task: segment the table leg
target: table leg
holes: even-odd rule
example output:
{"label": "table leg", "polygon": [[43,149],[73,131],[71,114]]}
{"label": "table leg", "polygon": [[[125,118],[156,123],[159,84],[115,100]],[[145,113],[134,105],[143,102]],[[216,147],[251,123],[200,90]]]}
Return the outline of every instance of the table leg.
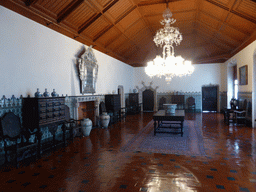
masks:
{"label": "table leg", "polygon": [[181,121],[181,136],[183,136],[183,121]]}
{"label": "table leg", "polygon": [[156,120],[154,120],[154,135],[156,135],[156,131],[157,125],[156,124]]}

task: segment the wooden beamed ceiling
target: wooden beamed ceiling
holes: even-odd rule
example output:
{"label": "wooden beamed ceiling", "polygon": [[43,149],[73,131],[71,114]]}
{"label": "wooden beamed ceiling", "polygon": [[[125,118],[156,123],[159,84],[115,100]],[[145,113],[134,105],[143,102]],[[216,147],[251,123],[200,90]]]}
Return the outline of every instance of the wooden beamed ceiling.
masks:
{"label": "wooden beamed ceiling", "polygon": [[256,2],[253,0],[54,0],[5,0],[0,2],[1,5],[52,29],[57,31],[86,45],[93,45],[93,48],[109,55],[132,66],[136,67],[145,66],[148,61],[154,58],[157,54],[161,54],[162,50],[154,45],[153,38],[157,30],[161,28],[162,13],[168,6],[172,12],[174,17],[177,21],[174,26],[179,28],[183,36],[183,40],[179,46],[175,48],[175,54],[190,60],[195,64],[208,63],[220,63],[224,62],[251,43],[256,39]]}

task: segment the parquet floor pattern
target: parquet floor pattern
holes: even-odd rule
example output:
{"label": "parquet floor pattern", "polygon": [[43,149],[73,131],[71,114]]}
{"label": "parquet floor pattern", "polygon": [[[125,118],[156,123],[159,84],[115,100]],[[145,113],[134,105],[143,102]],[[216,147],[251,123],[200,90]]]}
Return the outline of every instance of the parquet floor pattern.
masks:
{"label": "parquet floor pattern", "polygon": [[185,156],[172,154],[144,153],[136,151],[132,152],[120,152],[119,149],[123,146],[141,130],[152,118],[153,113],[142,113],[140,114],[127,116],[126,119],[111,126],[107,129],[94,128],[89,137],[77,138],[64,149],[60,149],[44,156],[39,160],[27,166],[12,169],[7,172],[1,172],[0,191],[8,192],[15,191],[38,191],[107,192],[134,192],[138,191],[157,192],[190,192],[194,191],[205,192],[229,191],[232,192],[256,192],[256,130],[249,127],[230,125],[224,125],[222,114],[208,113],[186,113],[186,119],[197,121],[198,125],[202,132],[207,156]]}

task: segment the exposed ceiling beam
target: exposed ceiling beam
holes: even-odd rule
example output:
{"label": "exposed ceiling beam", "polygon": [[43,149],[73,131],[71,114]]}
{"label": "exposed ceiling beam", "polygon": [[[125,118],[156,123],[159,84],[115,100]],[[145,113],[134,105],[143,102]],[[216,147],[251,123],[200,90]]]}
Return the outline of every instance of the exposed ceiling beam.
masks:
{"label": "exposed ceiling beam", "polygon": [[[156,0],[154,1],[150,0],[148,1],[144,1],[137,4],[139,7],[152,5],[161,4],[165,4],[168,2],[165,0]],[[178,1],[185,1],[183,0],[169,0],[168,3],[170,3]]]}
{"label": "exposed ceiling beam", "polygon": [[[192,9],[188,10],[184,10],[176,11],[171,11],[173,15],[175,17],[174,15],[176,14],[180,14],[181,13],[182,14],[192,12],[197,12],[197,9]],[[162,17],[163,13],[161,12],[162,13],[152,14],[147,15],[143,16],[146,18],[155,17]],[[160,23],[160,20],[159,21]]]}
{"label": "exposed ceiling beam", "polygon": [[103,30],[96,35],[93,40],[95,42],[96,41],[103,35],[113,27],[114,27],[114,25],[110,25],[108,26]]}
{"label": "exposed ceiling beam", "polygon": [[108,5],[108,6],[104,8],[102,12],[100,12],[97,14],[96,14],[89,19],[90,20],[86,22],[79,27],[78,34],[82,33],[86,28],[87,28],[101,16],[112,7],[120,0],[114,0],[113,2]]}
{"label": "exposed ceiling beam", "polygon": [[[202,0],[198,0],[196,2],[197,5],[196,8],[197,6],[196,11],[195,21],[199,19],[199,12],[202,4]],[[196,36],[197,38],[196,32],[197,34],[196,29],[196,22],[194,22],[193,25],[194,31],[193,31],[195,35],[194,36],[193,40],[191,41],[193,41],[193,45],[197,44],[196,43]]]}
{"label": "exposed ceiling beam", "polygon": [[[98,34],[96,35],[93,41],[96,41],[108,31],[113,27],[117,25],[123,18],[129,14],[134,10],[136,9],[136,6],[134,6],[132,7],[122,15],[111,25],[107,27],[102,31]],[[132,40],[123,33],[122,33],[120,29],[119,29],[121,33],[120,32],[120,36],[123,35],[133,43],[135,44],[137,43],[132,42]],[[110,19],[109,20],[110,22]]]}
{"label": "exposed ceiling beam", "polygon": [[206,1],[219,7],[227,11],[229,11],[234,14],[247,20],[255,24],[256,24],[256,20],[246,15],[245,15],[233,10],[231,10],[227,7],[219,3],[212,0],[206,0]]}
{"label": "exposed ceiling beam", "polygon": [[235,30],[243,34],[248,36],[249,34],[246,32],[234,27],[230,25],[225,22],[224,22],[216,17],[212,15],[211,15],[208,13],[204,11],[201,10],[199,11],[206,15],[215,20],[219,22],[222,22],[222,24]]}
{"label": "exposed ceiling beam", "polygon": [[80,34],[94,22],[101,16],[102,16],[102,13],[97,13],[99,14],[94,14],[89,20],[80,26],[78,30],[78,34]]}
{"label": "exposed ceiling beam", "polygon": [[129,14],[134,10],[136,9],[136,6],[131,7],[127,12],[126,12],[118,18],[115,22],[116,25],[118,22],[119,22],[125,17]]}
{"label": "exposed ceiling beam", "polygon": [[250,44],[256,40],[256,31],[253,32],[255,33],[251,33],[253,34],[244,41],[243,42],[242,44],[241,44],[233,50],[232,50],[231,54],[235,54],[239,52],[239,51],[243,49]]}
{"label": "exposed ceiling beam", "polygon": [[224,42],[216,37],[213,38],[213,37],[206,32],[202,30],[198,29],[197,28],[197,32],[209,37],[209,40],[206,41],[209,42],[213,44],[217,47],[221,47],[220,46],[224,49],[228,49],[225,47],[229,47],[228,51],[229,50],[234,48],[234,46],[232,45],[226,44],[226,42]]}
{"label": "exposed ceiling beam", "polygon": [[59,23],[63,20],[69,15],[85,1],[83,0],[75,0],[77,1],[73,1],[66,6],[59,14],[57,19],[57,23]]}
{"label": "exposed ceiling beam", "polygon": [[107,11],[116,4],[119,0],[113,0],[110,4],[105,7],[102,12],[105,13]]}
{"label": "exposed ceiling beam", "polygon": [[25,3],[26,6],[29,6],[36,3],[38,0],[26,0]]}
{"label": "exposed ceiling beam", "polygon": [[[142,19],[146,26],[146,29],[147,27],[150,33],[151,33],[152,37],[154,36],[154,32],[151,25],[150,25],[148,21],[142,13],[141,12],[141,8],[140,10],[138,4],[136,4],[137,9]],[[137,35],[140,31],[135,34]],[[133,2],[135,5],[134,1]],[[135,51],[134,49],[134,51],[133,54]]]}
{"label": "exposed ceiling beam", "polygon": [[229,59],[231,56],[230,54],[221,54],[223,55],[219,55],[205,58],[200,59],[200,58],[195,60],[196,63],[208,63],[212,61],[221,60],[225,61]]}
{"label": "exposed ceiling beam", "polygon": [[[231,39],[229,40],[233,41],[237,43],[241,43],[242,42],[238,41],[235,39],[229,36],[222,33],[216,29],[210,26],[205,23],[198,20],[199,21],[195,21],[198,23],[203,25],[213,31],[217,33],[220,33],[222,37],[223,35],[225,38],[226,39]],[[226,40],[225,44],[229,44]]]}
{"label": "exposed ceiling beam", "polygon": [[255,24],[256,24],[256,20],[252,18],[240,13],[236,11],[233,10],[230,12],[245,19]]}

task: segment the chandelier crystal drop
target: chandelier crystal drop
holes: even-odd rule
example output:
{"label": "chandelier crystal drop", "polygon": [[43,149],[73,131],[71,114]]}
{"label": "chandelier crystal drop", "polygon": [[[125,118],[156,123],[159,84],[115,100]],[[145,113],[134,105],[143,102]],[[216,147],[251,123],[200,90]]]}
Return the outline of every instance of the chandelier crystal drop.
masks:
{"label": "chandelier crystal drop", "polygon": [[188,61],[184,59],[180,56],[175,57],[174,54],[174,46],[172,45],[179,45],[182,40],[182,36],[177,27],[174,27],[170,25],[176,22],[176,20],[172,18],[172,14],[169,8],[168,8],[164,11],[163,15],[164,21],[163,19],[160,23],[165,27],[158,30],[153,40],[157,46],[163,47],[163,57],[157,55],[155,59],[154,60],[147,63],[147,67],[145,69],[146,74],[150,76],[151,77],[155,76],[160,77],[164,77],[166,81],[171,81],[171,79],[175,76],[179,76],[179,77],[192,74],[194,70],[194,68],[192,65],[191,61]]}

